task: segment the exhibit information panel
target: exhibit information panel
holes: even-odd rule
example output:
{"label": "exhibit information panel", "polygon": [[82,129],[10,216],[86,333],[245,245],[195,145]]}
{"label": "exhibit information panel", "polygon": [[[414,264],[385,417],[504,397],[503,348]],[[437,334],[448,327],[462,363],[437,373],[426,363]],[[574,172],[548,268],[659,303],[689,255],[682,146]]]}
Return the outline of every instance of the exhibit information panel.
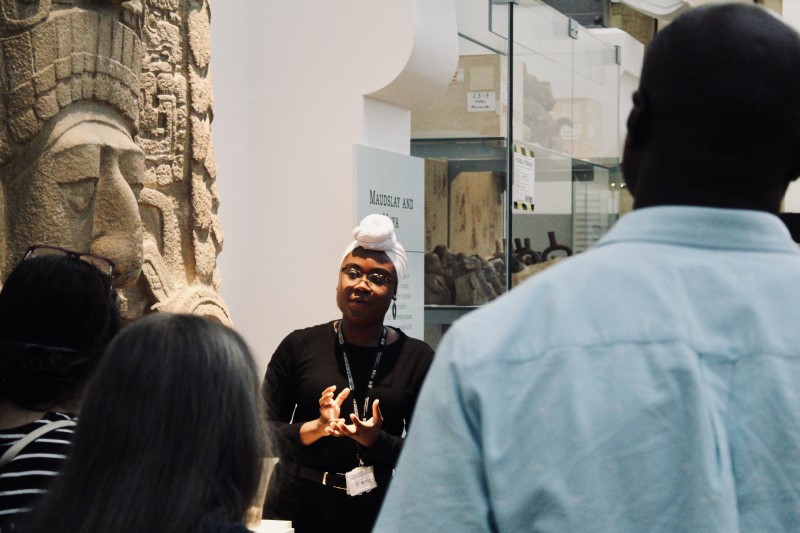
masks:
{"label": "exhibit information panel", "polygon": [[420,339],[424,338],[424,251],[425,229],[425,200],[424,159],[361,145],[354,145],[355,174],[355,224],[369,214],[377,213],[386,215],[394,222],[397,239],[407,251],[408,265],[405,278],[398,286],[396,303],[397,313],[393,320],[391,307],[385,319],[386,324],[402,329],[407,335]]}

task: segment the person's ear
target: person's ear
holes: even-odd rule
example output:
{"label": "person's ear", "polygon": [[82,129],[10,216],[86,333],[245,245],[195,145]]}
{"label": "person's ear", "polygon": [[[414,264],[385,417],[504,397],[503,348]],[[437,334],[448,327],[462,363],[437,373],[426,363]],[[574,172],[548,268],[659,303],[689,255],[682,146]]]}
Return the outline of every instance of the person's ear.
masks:
{"label": "person's ear", "polygon": [[785,186],[788,188],[791,184],[793,182],[800,178],[800,168],[796,168],[788,172],[785,178]]}
{"label": "person's ear", "polygon": [[633,147],[639,147],[647,140],[650,134],[650,116],[651,112],[647,94],[640,89],[633,93],[633,106],[627,120],[627,132],[626,145]]}
{"label": "person's ear", "polygon": [[637,177],[641,154],[650,134],[650,107],[646,93],[639,89],[633,95],[633,106],[627,121],[627,130],[621,166],[623,178],[628,188],[629,193],[635,197],[638,183]]}
{"label": "person's ear", "polygon": [[[795,150],[791,153],[790,157],[790,161],[788,167],[788,171],[786,177],[786,181],[787,185],[796,180],[800,175],[800,146],[797,146]],[[800,138],[800,135],[797,137]]]}

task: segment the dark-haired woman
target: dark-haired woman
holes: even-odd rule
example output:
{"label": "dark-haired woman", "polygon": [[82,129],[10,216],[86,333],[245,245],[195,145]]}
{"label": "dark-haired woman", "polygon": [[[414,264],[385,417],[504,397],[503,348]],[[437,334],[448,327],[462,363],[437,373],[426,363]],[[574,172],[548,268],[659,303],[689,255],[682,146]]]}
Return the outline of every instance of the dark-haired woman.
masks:
{"label": "dark-haired woman", "polygon": [[396,238],[392,221],[384,215],[369,215],[353,231],[354,239],[346,249],[341,263],[336,293],[341,319],[290,333],[279,345],[269,364],[264,384],[269,423],[279,459],[269,483],[264,509],[265,518],[291,520],[296,533],[310,533],[334,529],[355,533],[371,531],[402,446],[404,431],[411,417],[419,390],[433,357],[433,350],[424,342],[409,337],[400,330],[383,324],[384,318],[395,297],[407,263],[405,251]]}
{"label": "dark-haired woman", "polygon": [[70,447],[82,393],[105,348],[120,329],[119,302],[112,286],[113,262],[103,257],[46,246],[30,247],[22,262],[9,274],[0,292],[0,532],[13,531],[16,520],[30,509],[34,501],[43,494],[59,470]]}
{"label": "dark-haired woman", "polygon": [[246,532],[242,522],[257,491],[264,457],[264,425],[256,366],[243,339],[230,328],[197,316],[159,313],[148,316],[125,328],[107,350],[83,402],[79,427],[69,458],[45,499],[30,513],[20,530],[27,532],[172,532]]}

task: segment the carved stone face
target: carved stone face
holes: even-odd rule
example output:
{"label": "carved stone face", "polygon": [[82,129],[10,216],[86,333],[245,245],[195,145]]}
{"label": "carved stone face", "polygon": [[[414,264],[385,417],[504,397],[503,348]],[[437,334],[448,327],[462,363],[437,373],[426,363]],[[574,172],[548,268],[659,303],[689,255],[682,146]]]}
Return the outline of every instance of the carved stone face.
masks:
{"label": "carved stone face", "polygon": [[45,129],[11,167],[0,171],[4,184],[5,217],[7,237],[4,271],[8,272],[29,245],[38,244],[58,245],[78,251],[87,251],[111,258],[117,263],[114,284],[118,289],[132,284],[140,274],[143,256],[141,220],[137,203],[145,173],[144,156],[140,148],[135,144],[123,122],[114,112],[95,105],[77,104],[56,119],[52,128]]}

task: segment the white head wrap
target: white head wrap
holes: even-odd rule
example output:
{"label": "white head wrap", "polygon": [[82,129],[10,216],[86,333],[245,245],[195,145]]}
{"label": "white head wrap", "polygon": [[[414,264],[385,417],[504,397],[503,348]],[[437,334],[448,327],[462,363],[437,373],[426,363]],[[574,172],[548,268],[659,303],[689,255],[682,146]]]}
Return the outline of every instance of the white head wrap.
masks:
{"label": "white head wrap", "polygon": [[403,279],[407,265],[407,257],[403,246],[397,241],[392,220],[385,215],[374,214],[366,216],[354,229],[352,234],[355,240],[348,245],[343,254],[342,261],[357,247],[361,246],[365,249],[385,252],[389,259],[393,264],[396,271],[398,282]]}

